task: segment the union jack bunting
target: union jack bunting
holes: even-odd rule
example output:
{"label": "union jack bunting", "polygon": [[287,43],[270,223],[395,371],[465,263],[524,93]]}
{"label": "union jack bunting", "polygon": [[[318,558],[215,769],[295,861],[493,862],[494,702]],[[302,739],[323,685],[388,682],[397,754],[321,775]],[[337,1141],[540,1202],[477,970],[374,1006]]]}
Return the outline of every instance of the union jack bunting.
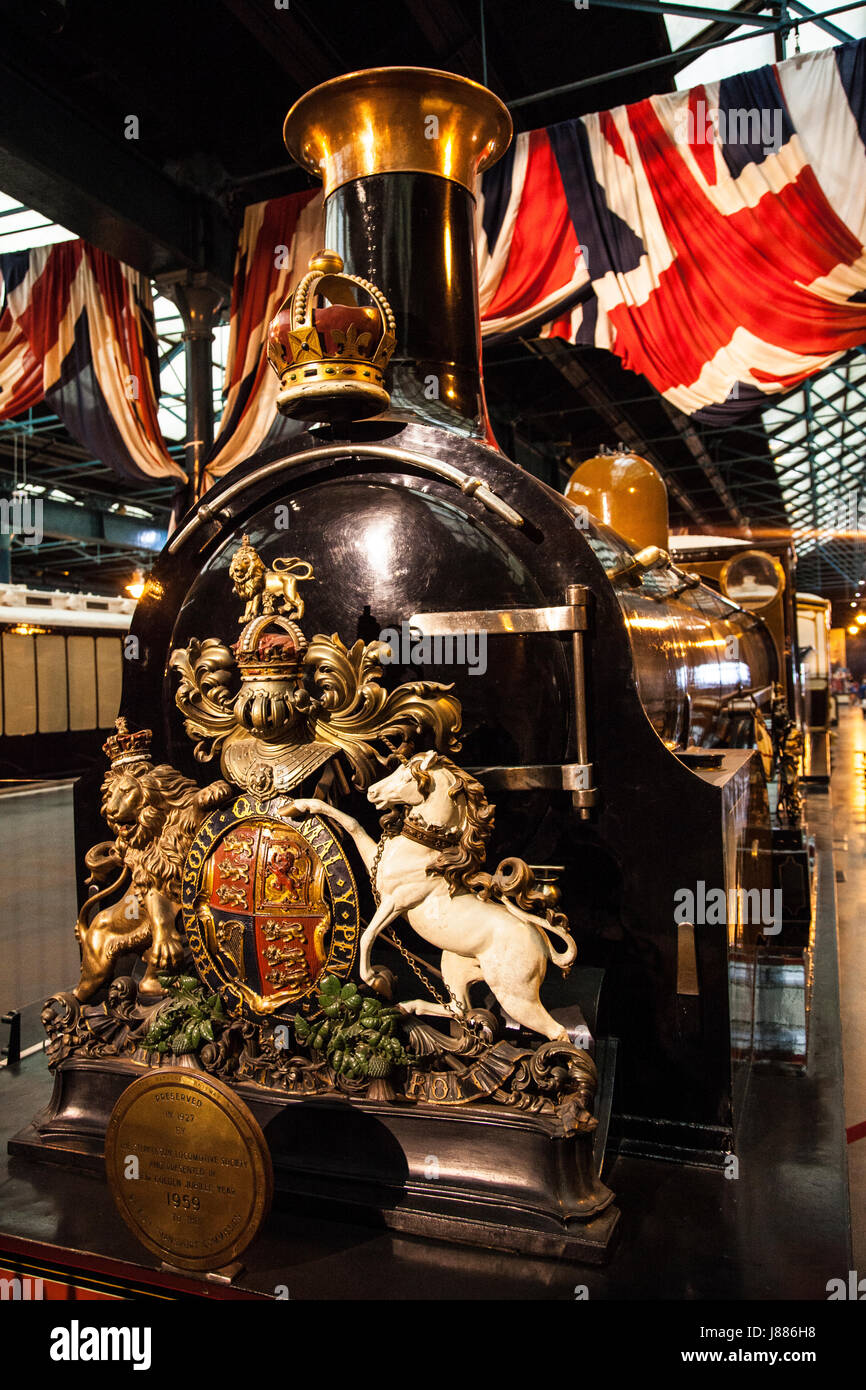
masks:
{"label": "union jack bunting", "polygon": [[[553,337],[610,350],[686,414],[712,423],[745,414],[823,368],[866,336],[866,41],[858,41],[680,93],[668,94],[517,136],[508,154],[483,177],[476,206],[482,332],[489,343],[511,335]],[[91,453],[131,480],[186,476],[168,453],[158,427],[156,347],[149,282],[144,277],[79,240],[0,258],[0,418],[11,418],[44,399]],[[223,417],[203,474],[204,488],[250,454],[300,428],[276,414],[277,379],[264,358],[267,325],[321,242],[321,193],[303,192],[247,208],[235,268]]]}
{"label": "union jack bunting", "polygon": [[[150,284],[147,278],[81,240],[0,256],[0,419],[11,419],[45,400],[77,440],[118,473],[134,481],[171,477],[185,483],[187,473],[168,453],[158,423],[158,359]],[[276,414],[277,380],[264,355],[268,323],[318,247],[321,235],[321,196],[308,191],[247,208],[238,248],[231,303],[230,334],[224,388],[226,403],[205,470],[203,487],[260,448],[296,432],[300,426]]]}
{"label": "union jack bunting", "polygon": [[280,382],[267,361],[265,350],[268,325],[322,243],[322,195],[312,190],[249,206],[246,210],[235,264],[230,313],[230,331],[224,387],[225,406],[216,438],[205,467],[204,488],[231,469],[235,464],[267,444],[288,438],[302,427],[278,414],[276,404]]}
{"label": "union jack bunting", "polygon": [[149,280],[81,240],[0,256],[0,418],[11,418],[45,399],[77,440],[120,474],[136,481],[169,477],[185,482],[186,472],[168,454],[158,424],[156,396],[158,365]]}
{"label": "union jack bunting", "polygon": [[866,336],[866,41],[858,41],[683,92],[660,96],[517,136],[509,153],[483,177],[477,220],[482,328],[488,343],[509,335],[554,337],[610,350],[687,415],[710,422],[731,420],[819,371]]}
{"label": "union jack bunting", "polygon": [[30,409],[41,401],[44,395],[42,366],[31,350],[24,334],[15,321],[8,307],[4,307],[0,313],[0,419],[12,418]]}

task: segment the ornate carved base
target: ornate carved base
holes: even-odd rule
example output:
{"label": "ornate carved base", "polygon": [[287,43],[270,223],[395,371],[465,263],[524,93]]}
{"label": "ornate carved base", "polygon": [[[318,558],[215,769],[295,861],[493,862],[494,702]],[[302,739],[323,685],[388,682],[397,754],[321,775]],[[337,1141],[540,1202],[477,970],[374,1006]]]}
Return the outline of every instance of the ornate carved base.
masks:
{"label": "ornate carved base", "polygon": [[[619,1217],[612,1193],[599,1181],[593,1169],[591,1131],[578,1131],[564,1136],[557,1117],[487,1103],[455,1106],[361,1099],[348,1095],[290,1095],[241,1081],[234,1086],[263,1127],[273,1155],[277,1190],[317,1204],[323,1213],[424,1236],[528,1254],[593,1263],[603,1263],[611,1248]],[[127,1085],[153,1067],[123,1058],[71,1058],[58,1065],[51,1105],[9,1143],[11,1154],[102,1172],[104,1131],[114,1104]]]}

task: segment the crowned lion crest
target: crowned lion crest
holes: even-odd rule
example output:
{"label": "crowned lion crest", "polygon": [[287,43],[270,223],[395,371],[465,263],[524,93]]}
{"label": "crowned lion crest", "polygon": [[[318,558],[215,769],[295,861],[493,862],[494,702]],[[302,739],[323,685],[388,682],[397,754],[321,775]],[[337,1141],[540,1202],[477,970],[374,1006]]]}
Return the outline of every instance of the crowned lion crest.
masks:
{"label": "crowned lion crest", "polygon": [[261,615],[279,614],[298,620],[304,616],[305,606],[298,590],[298,583],[313,579],[313,568],[309,563],[296,557],[276,559],[268,569],[245,533],[240,547],[232,557],[229,570],[236,595],[248,601],[239,621],[242,625]]}

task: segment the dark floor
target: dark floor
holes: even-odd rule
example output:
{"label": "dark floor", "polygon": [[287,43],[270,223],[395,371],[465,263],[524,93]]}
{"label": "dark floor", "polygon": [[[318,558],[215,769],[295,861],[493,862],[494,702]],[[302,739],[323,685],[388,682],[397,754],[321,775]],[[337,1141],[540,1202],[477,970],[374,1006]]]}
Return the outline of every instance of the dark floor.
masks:
{"label": "dark floor", "polygon": [[43,1034],[40,1020],[41,1002],[55,990],[67,987],[77,976],[79,966],[78,949],[73,930],[77,912],[72,781],[0,790],[0,1001],[0,1016],[12,1007],[23,1012],[23,1048],[41,1041]]}

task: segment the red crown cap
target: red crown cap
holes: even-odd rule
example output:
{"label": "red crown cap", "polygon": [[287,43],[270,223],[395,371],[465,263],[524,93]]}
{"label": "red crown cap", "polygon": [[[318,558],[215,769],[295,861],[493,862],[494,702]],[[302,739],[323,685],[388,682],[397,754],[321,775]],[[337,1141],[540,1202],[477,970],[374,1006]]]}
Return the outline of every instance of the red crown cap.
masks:
{"label": "red crown cap", "polygon": [[111,763],[112,767],[122,764],[150,760],[150,748],[152,737],[152,730],[142,729],[134,732],[130,731],[127,720],[120,716],[115,723],[116,733],[110,736],[103,746],[103,750]]}
{"label": "red crown cap", "polygon": [[[368,418],[388,408],[390,398],[384,384],[384,373],[395,346],[395,321],[389,303],[377,288],[361,278],[343,273],[343,261],[336,252],[323,250],[310,260],[309,270],[272,320],[268,332],[268,358],[281,383],[277,409],[292,418],[343,420]],[[368,306],[358,304],[358,290],[372,301]]]}

